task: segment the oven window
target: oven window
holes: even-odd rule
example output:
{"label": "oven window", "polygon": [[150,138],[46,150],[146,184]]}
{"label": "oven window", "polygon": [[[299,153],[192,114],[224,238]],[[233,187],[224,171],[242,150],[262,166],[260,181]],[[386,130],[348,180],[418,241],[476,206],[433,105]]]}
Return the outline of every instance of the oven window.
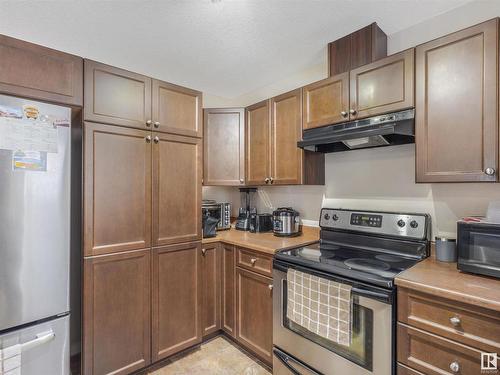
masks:
{"label": "oven window", "polygon": [[477,232],[471,231],[469,234],[469,242],[467,252],[462,260],[463,263],[479,266],[485,266],[493,268],[500,268],[500,252],[498,248],[500,241],[500,234],[494,233]]}
{"label": "oven window", "polygon": [[283,288],[283,325],[287,328],[317,344],[349,360],[370,371],[372,370],[373,364],[372,358],[373,348],[373,312],[372,310],[358,304],[358,298],[353,295],[352,316],[351,344],[346,346],[333,342],[310,331],[296,323],[288,319],[286,315],[287,307],[287,288],[285,280]]}

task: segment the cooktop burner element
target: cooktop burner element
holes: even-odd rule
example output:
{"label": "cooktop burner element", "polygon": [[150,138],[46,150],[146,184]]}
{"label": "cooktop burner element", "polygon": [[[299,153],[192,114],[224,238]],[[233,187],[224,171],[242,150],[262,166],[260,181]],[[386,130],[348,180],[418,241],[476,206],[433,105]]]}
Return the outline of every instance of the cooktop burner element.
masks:
{"label": "cooktop burner element", "polygon": [[300,267],[306,271],[310,269],[368,283],[387,288],[393,288],[396,275],[411,267],[422,259],[428,256],[430,217],[424,214],[407,214],[341,210],[337,209],[322,209],[321,220],[320,242],[308,246],[280,251],[275,256],[276,260],[294,264]]}
{"label": "cooktop burner element", "polygon": [[348,268],[366,271],[375,271],[380,270],[385,271],[390,269],[390,265],[385,262],[373,259],[359,258],[351,258],[343,262]]}

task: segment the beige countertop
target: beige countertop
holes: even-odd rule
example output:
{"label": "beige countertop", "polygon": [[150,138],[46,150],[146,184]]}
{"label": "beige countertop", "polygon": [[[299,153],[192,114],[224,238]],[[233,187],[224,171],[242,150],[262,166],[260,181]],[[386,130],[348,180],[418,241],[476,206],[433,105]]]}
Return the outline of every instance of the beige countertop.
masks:
{"label": "beige countertop", "polygon": [[409,269],[399,274],[395,281],[397,286],[424,292],[433,295],[479,306],[500,312],[500,279],[465,273],[458,270],[456,263],[447,263],[436,261],[433,255]]}
{"label": "beige countertop", "polygon": [[319,227],[313,227],[303,226],[301,235],[296,237],[280,237],[274,236],[272,232],[266,233],[251,233],[247,231],[240,231],[233,228],[229,230],[218,231],[216,237],[208,238],[204,238],[202,241],[203,244],[218,242],[222,242],[259,251],[270,254],[274,254],[279,250],[296,247],[313,243],[319,241]]}

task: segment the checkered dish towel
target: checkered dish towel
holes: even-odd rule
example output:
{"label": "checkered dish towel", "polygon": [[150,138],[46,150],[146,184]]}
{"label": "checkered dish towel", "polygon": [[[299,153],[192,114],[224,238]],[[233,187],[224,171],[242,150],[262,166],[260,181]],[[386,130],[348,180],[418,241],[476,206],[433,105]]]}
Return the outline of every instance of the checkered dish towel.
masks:
{"label": "checkered dish towel", "polygon": [[315,276],[289,268],[287,274],[287,318],[310,331],[329,340],[339,344],[349,346],[351,342],[351,286]]}

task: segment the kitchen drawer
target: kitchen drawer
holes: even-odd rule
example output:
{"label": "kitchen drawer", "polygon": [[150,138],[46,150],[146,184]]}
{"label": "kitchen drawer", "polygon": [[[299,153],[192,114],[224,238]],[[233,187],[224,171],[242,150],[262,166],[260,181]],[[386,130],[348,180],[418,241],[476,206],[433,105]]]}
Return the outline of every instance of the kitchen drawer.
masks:
{"label": "kitchen drawer", "polygon": [[397,375],[425,375],[420,372],[414,370],[399,363],[397,365]]}
{"label": "kitchen drawer", "polygon": [[247,249],[241,248],[237,248],[237,266],[271,277],[272,277],[272,256],[265,254],[252,251]]}
{"label": "kitchen drawer", "polygon": [[500,352],[500,315],[496,312],[474,306],[424,294],[411,290],[400,288],[398,292],[398,320],[411,326],[425,330],[482,350],[488,352]]}
{"label": "kitchen drawer", "polygon": [[397,360],[403,364],[428,375],[458,374],[463,375],[475,375],[480,374],[481,355],[481,351],[423,331],[398,323],[397,332],[398,347],[397,352]]}

